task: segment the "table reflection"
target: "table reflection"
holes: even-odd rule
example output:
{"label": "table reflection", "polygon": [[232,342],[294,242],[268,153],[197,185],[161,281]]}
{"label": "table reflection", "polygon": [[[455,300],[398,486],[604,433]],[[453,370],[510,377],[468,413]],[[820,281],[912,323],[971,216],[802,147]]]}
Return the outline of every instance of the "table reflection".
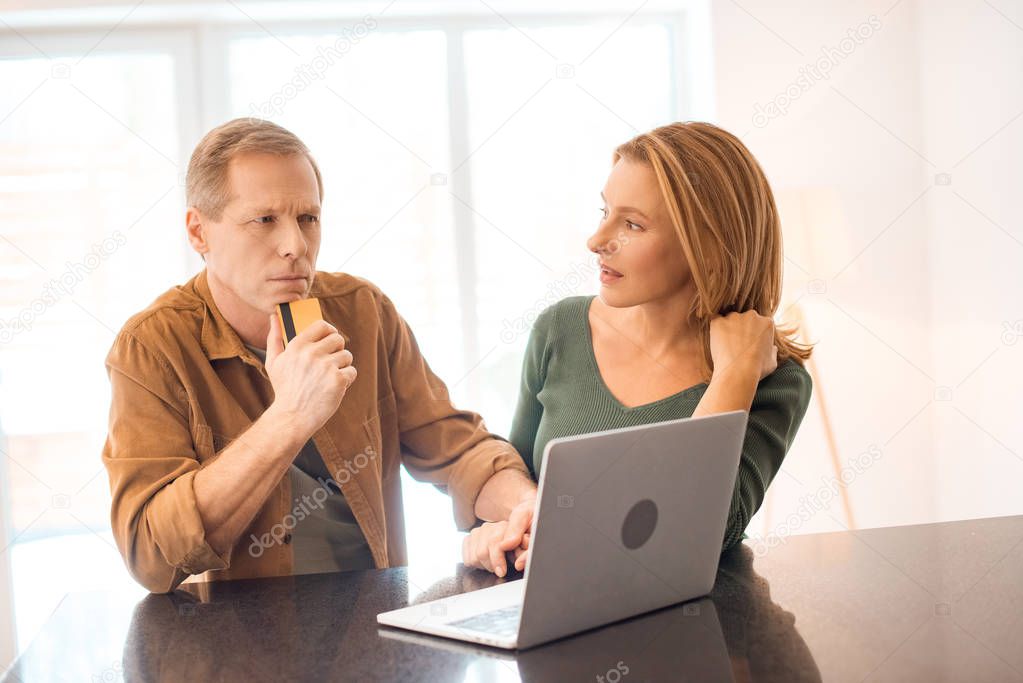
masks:
{"label": "table reflection", "polygon": [[265,679],[288,680],[324,677],[358,680],[505,681],[600,680],[686,681],[737,681],[760,680],[821,681],[819,671],[789,612],[771,601],[769,583],[753,571],[750,549],[741,547],[723,557],[715,588],[710,597],[667,608],[518,653],[377,626],[377,613],[406,605],[410,594],[419,602],[487,587],[502,580],[488,573],[460,568],[421,590],[409,583],[407,570],[399,569],[191,585],[168,595],[148,595],[136,605],[124,648],[123,675],[128,681]]}

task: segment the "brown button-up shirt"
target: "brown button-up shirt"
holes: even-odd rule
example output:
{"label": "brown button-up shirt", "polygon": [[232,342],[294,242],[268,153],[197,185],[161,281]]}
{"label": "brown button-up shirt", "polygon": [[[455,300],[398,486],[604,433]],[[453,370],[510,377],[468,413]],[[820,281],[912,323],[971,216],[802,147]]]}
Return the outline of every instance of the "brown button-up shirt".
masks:
{"label": "brown button-up shirt", "polygon": [[[256,420],[273,401],[273,390],[262,362],[253,355],[217,309],[204,270],[183,285],[172,288],[124,325],[105,360],[113,391],[108,437],[101,455],[111,484],[113,534],[131,575],[152,592],[169,592],[191,575],[206,580],[291,574],[293,559],[288,529],[301,522],[303,501],[293,498],[286,474],[228,556],[219,556],[207,543],[193,488],[193,477]],[[519,455],[506,441],[488,432],[479,416],[453,407],[444,383],[429,369],[407,324],[380,290],[366,281],[343,273],[316,272],[310,295],[320,300],[324,318],[340,330],[360,372],[339,409],[312,438],[366,538],[377,568],[407,564],[399,470],[402,463],[416,479],[435,484],[452,495],[456,525],[465,530],[477,522],[473,507],[483,485],[497,471],[511,467],[529,475]]]}

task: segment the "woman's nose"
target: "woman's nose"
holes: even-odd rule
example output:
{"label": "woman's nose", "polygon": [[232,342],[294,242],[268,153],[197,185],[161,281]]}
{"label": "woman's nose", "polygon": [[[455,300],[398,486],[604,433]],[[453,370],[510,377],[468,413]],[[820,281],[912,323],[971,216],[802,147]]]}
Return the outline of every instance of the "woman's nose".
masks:
{"label": "woman's nose", "polygon": [[606,252],[609,239],[609,230],[606,221],[603,221],[596,231],[587,239],[586,245],[589,251],[598,254]]}
{"label": "woman's nose", "polygon": [[606,236],[604,235],[603,224],[586,240],[587,249],[594,253],[600,253],[603,249],[606,242]]}

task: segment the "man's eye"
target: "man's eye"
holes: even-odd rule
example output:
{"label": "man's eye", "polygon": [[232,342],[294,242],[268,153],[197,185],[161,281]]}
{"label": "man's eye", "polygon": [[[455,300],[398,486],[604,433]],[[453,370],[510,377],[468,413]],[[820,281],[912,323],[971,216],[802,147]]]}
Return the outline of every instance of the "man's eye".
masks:
{"label": "man's eye", "polygon": [[254,222],[261,224],[270,224],[275,220],[274,216],[268,215],[269,216],[264,216],[254,219]]}
{"label": "man's eye", "polygon": [[319,222],[318,216],[310,215],[304,215],[300,217],[300,220],[309,223],[314,224]]}

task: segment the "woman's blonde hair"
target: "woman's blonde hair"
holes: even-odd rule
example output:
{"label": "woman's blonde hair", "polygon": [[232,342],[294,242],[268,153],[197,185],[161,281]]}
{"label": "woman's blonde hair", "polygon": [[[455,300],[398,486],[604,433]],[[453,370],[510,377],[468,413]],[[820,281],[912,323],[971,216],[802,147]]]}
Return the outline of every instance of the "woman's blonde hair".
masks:
{"label": "woman's blonde hair", "polygon": [[[709,323],[715,316],[751,310],[772,318],[780,304],[783,260],[781,227],[772,192],[760,165],[739,139],[719,127],[703,122],[673,123],[636,136],[616,149],[612,161],[622,159],[647,164],[654,172],[669,215],[692,274],[696,291],[688,316],[699,328],[703,340],[705,376],[709,376],[713,367],[709,343]],[[813,346],[796,342],[797,327],[777,327],[774,340],[779,352],[779,364],[790,358],[801,364],[811,355]]]}

